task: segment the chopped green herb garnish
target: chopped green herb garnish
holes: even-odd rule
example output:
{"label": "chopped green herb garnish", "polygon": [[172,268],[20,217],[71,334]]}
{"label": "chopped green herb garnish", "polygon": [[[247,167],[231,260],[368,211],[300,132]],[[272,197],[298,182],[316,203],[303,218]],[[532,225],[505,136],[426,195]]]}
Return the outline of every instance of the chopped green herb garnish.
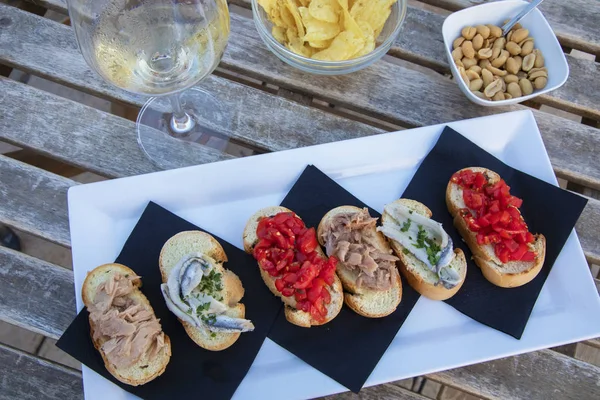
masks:
{"label": "chopped green herb garnish", "polygon": [[440,258],[441,254],[441,248],[435,241],[428,237],[427,232],[423,229],[422,225],[417,226],[419,229],[417,239],[414,245],[417,248],[425,248],[428,258],[429,262],[433,265],[437,264]]}
{"label": "chopped green herb garnish", "polygon": [[128,278],[129,276],[129,274],[125,274],[125,278]]}
{"label": "chopped green herb garnish", "polygon": [[200,291],[209,295],[213,296],[219,291],[223,290],[222,281],[221,277],[222,277],[221,273],[216,272],[216,269],[212,269],[207,276],[203,277],[198,287]]}
{"label": "chopped green herb garnish", "polygon": [[213,325],[216,321],[216,315],[213,313],[210,314],[201,316],[202,321],[210,325]]}
{"label": "chopped green herb garnish", "polygon": [[192,314],[192,309],[190,308],[185,312],[190,315]]}
{"label": "chopped green herb garnish", "polygon": [[210,305],[210,303],[208,302],[202,304],[197,307],[196,312],[198,315],[202,315],[202,311],[205,311],[209,309]]}
{"label": "chopped green herb garnish", "polygon": [[404,254],[407,255],[411,252],[406,248],[404,248],[403,251]]}
{"label": "chopped green herb garnish", "polygon": [[411,220],[409,219],[405,222],[404,222],[401,228],[402,233],[403,232],[407,232],[409,229],[411,225]]}
{"label": "chopped green herb garnish", "polygon": [[211,338],[215,338],[216,337],[216,333],[215,332],[211,332]]}
{"label": "chopped green herb garnish", "polygon": [[415,211],[409,210],[409,214],[413,214],[414,212]]}

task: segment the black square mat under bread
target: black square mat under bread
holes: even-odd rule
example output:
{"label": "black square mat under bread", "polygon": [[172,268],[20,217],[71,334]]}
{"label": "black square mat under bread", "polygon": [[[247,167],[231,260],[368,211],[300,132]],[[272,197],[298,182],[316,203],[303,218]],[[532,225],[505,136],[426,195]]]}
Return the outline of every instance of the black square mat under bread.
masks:
{"label": "black square mat under bread", "polygon": [[[519,339],[523,333],[530,315],[544,283],[555,261],[573,229],[587,202],[585,198],[574,194],[510,167],[449,127],[446,127],[435,146],[424,160],[404,193],[403,197],[420,201],[432,210],[434,220],[442,223],[455,245],[463,249],[467,258],[468,266],[467,277],[463,286],[456,295],[446,302],[464,314],[479,322]],[[535,279],[523,286],[509,289],[497,287],[486,280],[481,271],[471,259],[470,251],[453,225],[452,218],[446,207],[445,193],[448,182],[455,172],[466,167],[485,167],[498,173],[511,188],[511,194],[523,199],[522,214],[532,233],[542,233],[547,241],[545,261],[541,271]]]}
{"label": "black square mat under bread", "polygon": [[231,398],[251,366],[281,307],[281,301],[272,295],[257,272],[257,264],[253,257],[223,240],[215,236],[227,254],[228,262],[223,265],[238,275],[245,287],[245,294],[241,302],[245,305],[246,315],[255,325],[255,331],[242,334],[236,343],[226,350],[215,352],[205,350],[196,345],[186,334],[180,322],[167,308],[160,290],[161,278],[158,266],[159,253],[164,243],[172,236],[182,231],[200,229],[152,202],[147,207],[132,232],[115,262],[127,265],[142,277],[142,291],[148,298],[166,334],[170,337],[172,346],[172,357],[163,375],[144,385],[135,387],[121,383],[108,373],[99,353],[91,342],[87,309],[83,309],[58,341],[57,346],[115,384],[127,391],[145,399],[192,398],[200,394],[205,399],[227,399]]}
{"label": "black square mat under bread", "polygon": [[[302,328],[288,322],[282,313],[278,316],[269,335],[271,339],[315,368],[355,392],[359,391],[385,352],[417,301],[420,295],[403,281],[403,291],[401,303],[395,312],[384,318],[367,318],[354,313],[345,304],[337,317],[323,326],[316,326],[309,328]],[[308,166],[283,201],[281,205],[290,209],[300,216],[308,227],[317,227],[321,219],[329,210],[342,205],[353,205],[359,207],[367,206],[313,166]],[[380,217],[379,213],[369,208],[371,216]]]}

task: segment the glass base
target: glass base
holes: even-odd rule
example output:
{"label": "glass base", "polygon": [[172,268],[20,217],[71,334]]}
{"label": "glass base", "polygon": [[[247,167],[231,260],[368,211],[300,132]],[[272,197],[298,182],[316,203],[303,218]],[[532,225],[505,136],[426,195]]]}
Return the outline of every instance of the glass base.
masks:
{"label": "glass base", "polygon": [[157,97],[149,99],[139,113],[137,121],[138,143],[145,154],[155,165],[163,169],[170,169],[195,165],[216,161],[227,158],[225,154],[230,139],[229,135],[231,124],[230,114],[223,104],[209,93],[199,88],[189,88],[179,94],[183,111],[189,115],[194,121],[193,127],[190,131],[180,134],[175,133],[170,127],[173,110],[169,101],[168,97]]}

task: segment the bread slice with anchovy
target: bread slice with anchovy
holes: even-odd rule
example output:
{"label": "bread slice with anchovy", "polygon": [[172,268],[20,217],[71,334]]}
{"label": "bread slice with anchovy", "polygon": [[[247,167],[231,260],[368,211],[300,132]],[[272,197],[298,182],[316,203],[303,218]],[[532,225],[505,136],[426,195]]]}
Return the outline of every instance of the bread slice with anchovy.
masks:
{"label": "bread slice with anchovy", "polygon": [[[400,303],[402,298],[402,284],[400,276],[396,271],[395,276],[392,277],[392,287],[385,291],[381,291],[365,288],[359,288],[356,284],[358,277],[358,271],[351,270],[340,265],[341,261],[338,261],[337,275],[339,276],[345,291],[344,296],[345,303],[354,311],[360,315],[371,318],[377,318],[384,317],[394,312]],[[323,235],[325,227],[329,225],[329,220],[339,214],[361,212],[363,209],[353,206],[341,206],[329,211],[320,221],[317,231],[317,236],[320,243],[325,248],[326,244],[323,240]],[[378,250],[385,253],[391,253],[390,245],[386,240],[384,236],[373,228]]]}
{"label": "bread slice with anchovy", "polygon": [[[292,296],[283,296],[275,287],[275,278],[271,276],[259,266],[260,273],[263,280],[272,293],[283,301],[285,305],[284,312],[287,320],[296,325],[303,327],[309,327],[318,325],[322,325],[330,321],[338,315],[343,304],[343,296],[342,285],[336,274],[332,285],[328,287],[331,298],[331,302],[326,306],[327,314],[323,321],[318,321],[313,318],[309,312],[296,309],[296,299]],[[254,246],[258,245],[259,239],[256,233],[259,221],[262,217],[270,217],[282,212],[293,212],[285,207],[277,206],[262,208],[250,217],[245,227],[243,234],[243,242],[245,251],[250,254],[253,254]],[[316,251],[323,257],[326,258],[321,248],[317,247]]]}
{"label": "bread slice with anchovy", "polygon": [[[244,294],[244,287],[236,274],[224,268],[223,263],[227,262],[227,256],[222,247],[216,239],[207,233],[199,231],[184,231],[173,236],[164,244],[159,257],[159,266],[163,283],[166,283],[173,268],[180,262],[182,258],[194,253],[203,253],[216,261],[215,269],[221,274],[223,281],[222,302],[228,306],[228,310],[223,314],[230,317],[239,318],[245,318],[245,306],[239,302]],[[197,344],[204,349],[214,351],[221,351],[233,345],[239,338],[241,332],[212,332],[206,327],[198,327],[180,319],[188,336]]]}
{"label": "bread slice with anchovy", "polygon": [[[460,214],[460,210],[467,207],[463,199],[463,192],[461,187],[449,180],[446,192],[446,202],[449,212],[453,217],[454,224],[473,254],[473,259],[480,268],[485,278],[492,283],[498,286],[508,288],[521,286],[533,280],[539,273],[544,263],[546,246],[546,240],[543,234],[534,235],[536,240],[531,244],[532,249],[536,254],[534,261],[510,261],[504,264],[495,254],[493,244],[479,245],[476,238],[476,233],[470,230],[465,220]],[[472,167],[457,171],[469,170],[482,173],[486,176],[488,184],[495,184],[502,178],[496,173],[486,168],[476,167]]]}
{"label": "bread slice with anchovy", "polygon": [[[458,272],[462,279],[460,283],[450,289],[445,288],[443,284],[439,283],[436,285],[439,279],[437,274],[429,269],[425,263],[417,258],[411,252],[405,253],[404,248],[399,242],[388,238],[388,240],[396,256],[400,258],[400,270],[410,286],[422,295],[433,300],[446,300],[456,294],[462,286],[466,277],[467,269],[466,259],[463,251],[458,248],[453,249],[455,256],[448,267]],[[404,206],[415,213],[419,214],[428,218],[432,218],[432,213],[430,209],[423,204],[417,201],[408,199],[400,199],[393,202]],[[386,223],[392,219],[390,215],[384,211],[382,215],[382,223]]]}
{"label": "bread slice with anchovy", "polygon": [[[171,354],[171,345],[170,338],[164,333],[164,346],[159,352],[155,358],[151,360],[148,359],[148,354],[144,354],[136,363],[129,367],[125,368],[118,368],[111,364],[102,350],[102,346],[106,340],[101,338],[97,340],[93,340],[93,335],[95,327],[90,317],[91,336],[94,346],[100,353],[105,364],[106,369],[117,379],[126,384],[134,386],[142,385],[153,380],[162,374],[165,370],[170,360]],[[135,272],[129,268],[121,264],[106,264],[98,267],[88,273],[82,287],[82,298],[86,307],[92,306],[98,287],[105,282],[115,274],[119,274],[126,277],[131,276],[138,276]],[[134,290],[129,296],[138,304],[142,304],[146,308],[154,312],[147,298],[139,289],[142,285],[141,279],[133,280]]]}

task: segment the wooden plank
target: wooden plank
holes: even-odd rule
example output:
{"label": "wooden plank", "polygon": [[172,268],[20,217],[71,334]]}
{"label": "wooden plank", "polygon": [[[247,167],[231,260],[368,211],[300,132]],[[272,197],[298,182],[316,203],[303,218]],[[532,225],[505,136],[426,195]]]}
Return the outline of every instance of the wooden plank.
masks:
{"label": "wooden plank", "polygon": [[594,281],[596,285],[599,295],[600,295],[600,280],[595,278],[594,277]]}
{"label": "wooden plank", "polygon": [[515,399],[590,399],[598,397],[598,380],[600,376],[600,368],[550,350],[544,350],[469,366],[433,374],[427,377],[449,386],[458,388],[475,395],[487,398],[508,400]]}
{"label": "wooden plank", "polygon": [[[46,155],[102,175],[112,177],[135,175],[160,170],[141,151],[138,144],[135,123],[64,98],[14,81],[0,77],[0,92],[4,95],[2,105],[3,117],[0,121],[0,138],[16,145],[33,149]],[[224,160],[232,157],[202,145],[190,145],[182,141],[170,140],[163,146],[161,154],[166,165],[171,161],[186,160],[190,165]]]}
{"label": "wooden plank", "polygon": [[[600,55],[600,31],[598,28],[598,15],[600,15],[600,2],[596,1],[582,0],[546,0],[539,7],[555,32],[561,44],[567,47],[574,48],[593,54]],[[475,5],[496,0],[420,0],[423,2],[454,11]]]}
{"label": "wooden plank", "polygon": [[67,212],[67,189],[77,183],[73,181],[0,155],[0,205],[0,222],[35,235],[64,246],[69,246],[70,242]]}
{"label": "wooden plank", "polygon": [[575,227],[580,241],[588,262],[595,264],[600,264],[600,237],[598,229],[600,226],[600,201],[590,198]]}
{"label": "wooden plank", "polygon": [[[200,85],[225,105],[232,118],[231,137],[257,148],[272,150],[280,150],[382,133],[381,130],[320,111],[268,93],[212,75]],[[107,83],[88,67],[80,53],[71,28],[0,4],[0,11],[11,23],[6,30],[0,30],[0,60],[54,81],[77,88],[98,96],[142,106],[146,99],[118,89]],[[122,127],[114,134],[122,138],[129,129],[132,136],[136,134],[129,123],[121,122]],[[11,124],[17,130],[22,120],[15,118]],[[12,101],[6,106],[19,107],[18,101]],[[105,127],[111,126],[115,120],[111,118]],[[17,140],[20,135],[15,133],[10,140]],[[68,128],[70,122],[66,121],[61,125]],[[23,114],[26,110],[22,110],[21,117],[32,118]],[[74,114],[70,120],[74,121],[78,116]],[[119,171],[108,171],[112,176]],[[281,135],[282,128],[288,135]],[[78,136],[81,140],[87,134]],[[113,145],[108,140],[105,145]],[[19,85],[14,91],[21,90]],[[57,103],[59,98],[53,97]],[[110,118],[104,114],[102,118]],[[12,34],[4,33],[11,30]],[[27,96],[30,92],[19,97]]]}
{"label": "wooden plank", "polygon": [[50,400],[54,399],[58,400],[83,399],[83,392],[81,374],[77,372],[49,361],[43,360],[21,351],[0,344],[0,400],[26,399],[37,400]]}
{"label": "wooden plank", "polygon": [[387,383],[362,389],[357,395],[351,392],[347,392],[318,398],[320,400],[378,400],[382,399],[397,400],[427,400],[428,398],[401,387],[395,385],[391,383]]}
{"label": "wooden plank", "polygon": [[[445,16],[431,11],[409,5],[407,9],[407,15],[398,39],[390,49],[389,54],[426,66],[445,73],[449,73],[449,68],[445,54],[441,29]],[[592,61],[578,59],[569,55],[566,55],[570,68],[570,78],[562,87],[550,93],[539,96],[534,101],[591,118],[600,119],[600,80],[590,79],[591,76],[596,76],[600,71],[598,64]],[[249,9],[251,5],[250,0],[234,0],[229,2]],[[67,7],[63,0],[51,0],[50,3],[54,3],[54,8]],[[236,40],[232,35],[231,40]]]}
{"label": "wooden plank", "polygon": [[[232,35],[223,64],[297,91],[307,93],[346,107],[375,115],[401,125],[420,126],[479,116],[502,111],[526,109],[522,106],[489,109],[472,105],[460,92],[454,83],[444,77],[423,73],[407,66],[380,62],[365,70],[350,75],[333,77],[309,76],[283,64],[270,53],[257,36],[252,21],[244,17],[232,15]],[[140,100],[110,86],[90,71],[80,55],[71,32],[64,26],[12,9],[4,9],[4,14],[19,28],[6,44],[0,42],[0,58],[43,76],[102,96],[140,104]],[[234,128],[232,136],[247,143],[273,151],[369,134],[370,130],[358,132],[354,123],[342,127],[343,118],[334,124],[322,124],[315,135],[306,135],[307,125],[302,121],[296,124],[295,112],[285,115],[286,107],[271,108],[273,102],[264,107],[262,94],[254,103],[249,101],[260,92],[212,76],[203,85],[221,99],[245,99],[233,103],[232,112],[244,128]],[[546,145],[556,171],[560,176],[587,186],[600,188],[600,161],[592,149],[600,148],[600,130],[537,111],[536,117],[543,133]],[[278,119],[272,123],[266,121],[265,114]],[[262,106],[259,110],[247,106],[248,104]],[[233,88],[237,90],[240,97],[232,95]],[[279,133],[283,129],[286,133],[285,137]],[[267,109],[264,114],[257,111]],[[62,57],[55,56],[58,51]]]}
{"label": "wooden plank", "polygon": [[73,275],[72,271],[4,247],[0,247],[0,279],[2,283],[0,293],[0,320],[10,323],[55,339],[59,338],[71,322],[76,314],[75,295],[73,287]]}

